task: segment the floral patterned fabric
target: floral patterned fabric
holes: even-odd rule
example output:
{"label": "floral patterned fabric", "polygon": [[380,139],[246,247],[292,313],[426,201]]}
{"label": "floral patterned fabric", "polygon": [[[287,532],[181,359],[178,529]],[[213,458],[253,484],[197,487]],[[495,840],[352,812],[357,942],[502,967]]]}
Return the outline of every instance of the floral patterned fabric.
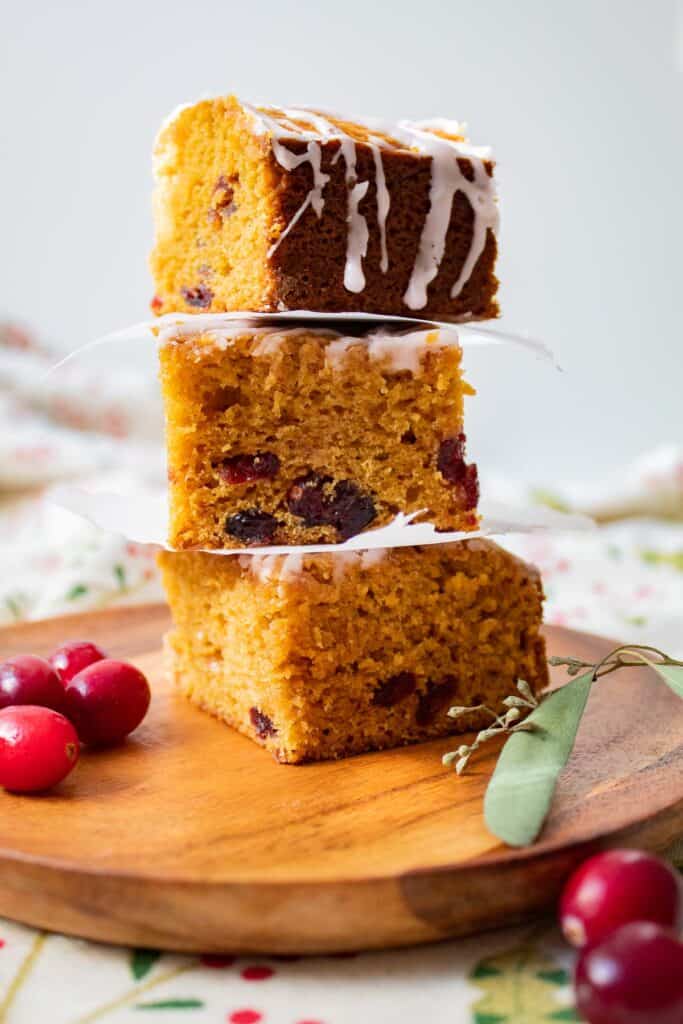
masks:
{"label": "floral patterned fabric", "polygon": [[[0,1023],[5,1024],[131,1024],[141,1021],[241,1024],[430,1024],[449,1020],[464,1024],[528,1024],[576,1020],[570,997],[571,957],[548,924],[411,950],[340,957],[300,958],[181,957],[150,951],[115,949],[34,930],[0,919]],[[159,412],[152,374],[111,374],[73,361],[56,374],[48,373],[55,354],[15,327],[4,327],[0,329],[0,618],[2,625],[115,604],[160,600],[162,596],[151,550],[98,530],[45,500],[44,488],[56,480],[77,478],[104,486],[160,486],[164,471],[159,442]],[[683,657],[683,450],[670,446],[633,465],[605,495],[585,487],[558,492],[507,481],[490,481],[489,488],[506,499],[533,500],[595,512],[604,522],[595,532],[560,536],[536,534],[504,538],[504,544],[540,566],[547,594],[547,621],[639,642],[651,643]],[[683,858],[683,846],[671,856]]]}

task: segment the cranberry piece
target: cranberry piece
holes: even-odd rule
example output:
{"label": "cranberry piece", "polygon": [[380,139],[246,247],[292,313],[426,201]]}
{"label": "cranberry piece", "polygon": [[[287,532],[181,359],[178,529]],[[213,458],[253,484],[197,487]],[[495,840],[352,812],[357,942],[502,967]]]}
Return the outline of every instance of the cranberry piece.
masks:
{"label": "cranberry piece", "polygon": [[416,684],[415,675],[410,672],[403,671],[389,678],[375,690],[372,700],[373,705],[383,707],[391,707],[405,699],[414,692]]}
{"label": "cranberry piece", "polygon": [[588,1024],[680,1024],[683,1019],[683,946],[672,932],[649,922],[633,922],[618,929],[598,945],[583,951],[578,962],[575,977],[575,989],[579,1017]]}
{"label": "cranberry piece", "polygon": [[163,300],[156,294],[152,299],[150,303],[150,309],[157,315],[163,307]]}
{"label": "cranberry piece", "polygon": [[369,495],[364,493],[351,481],[341,481],[335,485],[332,501],[329,505],[329,516],[331,524],[335,526],[338,532],[340,540],[346,540],[360,532],[376,518],[376,511],[373,500]]}
{"label": "cranberry piece", "polygon": [[58,711],[63,711],[65,702],[63,685],[58,674],[49,662],[33,655],[18,655],[0,664],[0,708],[16,705],[38,705]]}
{"label": "cranberry piece", "polygon": [[465,456],[466,435],[462,432],[455,437],[445,439],[440,444],[437,457],[437,468],[445,480],[462,488],[464,501],[464,509],[469,510],[477,507],[479,497],[479,490],[478,471],[476,465],[466,463]]}
{"label": "cranberry piece", "polygon": [[215,201],[212,210],[220,219],[231,216],[235,212],[237,208],[234,202],[234,189],[230,181],[222,174],[217,181],[213,191],[221,193]]}
{"label": "cranberry piece", "polygon": [[280,461],[277,455],[271,452],[260,452],[253,455],[243,454],[234,456],[223,461],[217,468],[218,475],[224,481],[230,484],[241,484],[261,479],[269,479],[276,476],[280,468]]}
{"label": "cranberry piece", "polygon": [[55,650],[49,659],[50,664],[58,672],[63,684],[67,683],[73,676],[91,664],[107,657],[107,653],[95,644],[87,641],[71,641],[63,644]]}
{"label": "cranberry piece", "polygon": [[0,783],[5,789],[18,793],[39,792],[48,789],[63,780],[76,765],[80,752],[78,737],[73,725],[68,719],[50,708],[32,705],[6,707],[0,713]]}
{"label": "cranberry piece", "polygon": [[287,494],[287,505],[290,512],[303,519],[307,526],[328,525],[336,528],[340,540],[345,540],[359,532],[376,518],[376,510],[372,498],[363,492],[352,481],[342,480],[331,486],[331,478],[312,473],[295,481]]}
{"label": "cranberry piece", "polygon": [[327,501],[325,489],[331,482],[331,478],[321,476],[315,473],[311,473],[294,481],[287,495],[287,507],[292,514],[303,519],[306,526],[328,525],[327,508]]}
{"label": "cranberry piece", "polygon": [[251,723],[255,730],[258,737],[262,739],[275,735],[277,731],[270,717],[255,707],[251,707],[249,712]]}
{"label": "cranberry piece", "polygon": [[149,685],[143,673],[129,663],[105,659],[91,664],[72,678],[65,686],[67,714],[75,726],[82,742],[89,745],[106,746],[119,743],[140,724],[147,712],[151,697]]}
{"label": "cranberry piece", "polygon": [[635,921],[648,921],[676,929],[682,924],[681,888],[677,875],[665,862],[654,856],[635,850],[612,850],[592,856],[570,877],[562,895],[560,905],[560,925],[567,941],[577,947],[591,946],[601,941],[622,925]]}
{"label": "cranberry piece", "polygon": [[181,287],[181,293],[186,303],[190,306],[198,308],[208,308],[211,304],[213,297],[213,293],[209,288],[204,285],[200,285],[191,288],[185,287]]}
{"label": "cranberry piece", "polygon": [[229,535],[249,544],[267,543],[272,540],[280,524],[275,517],[256,508],[251,508],[234,514],[225,520],[225,530]]}
{"label": "cranberry piece", "polygon": [[426,726],[431,724],[438,714],[449,705],[456,692],[456,679],[447,679],[438,684],[430,682],[424,694],[420,696],[416,713],[416,721],[419,726]]}

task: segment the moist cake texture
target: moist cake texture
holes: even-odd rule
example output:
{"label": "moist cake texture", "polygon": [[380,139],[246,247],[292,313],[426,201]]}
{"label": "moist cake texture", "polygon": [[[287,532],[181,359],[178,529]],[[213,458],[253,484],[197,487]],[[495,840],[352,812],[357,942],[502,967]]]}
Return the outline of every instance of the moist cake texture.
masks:
{"label": "moist cake texture", "polygon": [[466,462],[462,399],[473,391],[462,378],[460,345],[452,328],[353,337],[322,329],[251,326],[243,322],[195,329],[194,317],[186,323],[166,327],[161,335],[160,368],[166,418],[170,504],[170,544],[176,548],[222,548],[274,544],[337,543],[365,530],[387,524],[400,512],[434,523],[438,530],[474,530],[477,526],[477,466]]}
{"label": "moist cake texture", "polygon": [[443,321],[497,316],[495,264],[498,212],[489,150],[468,144],[458,123],[441,119],[383,125],[354,122],[315,110],[253,107],[232,97],[222,97],[183,107],[166,122],[155,144],[155,245],[150,262],[157,291],[151,307],[157,312],[313,310],[324,312],[366,311],[384,315],[420,315]]}
{"label": "moist cake texture", "polygon": [[537,694],[547,683],[544,640],[539,632],[543,597],[538,571],[489,541],[478,539],[445,545],[329,554],[220,556],[203,552],[163,552],[158,556],[175,625],[166,638],[167,666],[179,690],[202,709],[219,717],[271,751],[281,762],[298,763],[390,747],[483,727],[491,720],[483,711],[454,720],[447,716],[449,706],[487,704],[496,710],[522,677]]}

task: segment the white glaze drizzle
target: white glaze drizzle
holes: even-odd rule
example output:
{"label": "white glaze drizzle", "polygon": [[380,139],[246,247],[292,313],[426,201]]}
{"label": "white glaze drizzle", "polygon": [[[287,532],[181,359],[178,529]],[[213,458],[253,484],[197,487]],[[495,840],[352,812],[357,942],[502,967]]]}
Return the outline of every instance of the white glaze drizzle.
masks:
{"label": "white glaze drizzle", "polygon": [[[443,258],[454,197],[458,191],[465,195],[474,213],[472,237],[469,252],[450,291],[451,299],[457,298],[467,283],[485,247],[488,231],[497,232],[499,219],[494,183],[485,166],[491,150],[435,134],[442,131],[450,136],[462,134],[462,126],[445,118],[422,122],[401,121],[396,125],[373,122],[368,139],[375,166],[377,217],[381,246],[380,268],[385,274],[389,265],[386,241],[386,225],[390,204],[380,149],[388,144],[383,136],[392,137],[407,147],[429,156],[431,160],[430,205],[421,234],[417,256],[402,302],[413,311],[426,307],[428,286],[438,273]],[[269,133],[275,158],[288,171],[304,162],[312,163],[314,177],[312,190],[269,252],[271,256],[310,204],[320,218],[324,204],[324,189],[330,177],[320,172],[321,152],[320,140],[339,139],[346,166],[346,181],[348,189],[348,233],[344,284],[348,291],[361,292],[366,284],[361,262],[366,255],[369,234],[366,220],[358,211],[359,203],[367,192],[370,183],[355,180],[356,144],[352,138],[328,118],[306,109],[286,109],[283,117],[271,116],[268,111],[242,104],[264,131]],[[293,155],[281,140],[295,136],[308,141],[306,153]],[[472,182],[460,169],[458,159],[467,159],[472,167]],[[313,132],[300,126],[298,120],[313,125]]]}
{"label": "white glaze drizzle", "polygon": [[384,330],[369,332],[361,336],[345,336],[326,328],[307,328],[303,326],[284,328],[271,325],[257,325],[246,320],[227,322],[219,315],[193,316],[182,322],[165,324],[159,332],[160,346],[195,342],[197,358],[209,350],[226,351],[238,337],[251,337],[253,342],[248,354],[255,358],[272,358],[287,340],[301,336],[312,336],[327,343],[325,347],[325,365],[335,373],[341,370],[350,350],[362,346],[371,361],[381,362],[386,372],[410,371],[414,376],[421,372],[423,357],[427,351],[461,345],[456,327],[434,327],[408,331],[388,332]]}
{"label": "white glaze drizzle", "polygon": [[[490,155],[488,149],[474,147],[435,135],[431,129],[449,130],[449,123],[439,120],[421,123],[401,122],[401,128],[413,142],[414,147],[432,157],[432,171],[430,189],[430,206],[421,235],[417,257],[403,301],[412,310],[422,309],[427,303],[427,286],[436,277],[443,257],[454,197],[457,192],[463,192],[471,205],[474,214],[473,233],[469,251],[458,278],[451,288],[450,297],[456,299],[467,282],[483,251],[489,228],[496,234],[498,226],[498,212],[492,180],[486,170],[485,161]],[[473,171],[473,181],[469,180],[460,169],[458,158],[467,158]]]}
{"label": "white glaze drizzle", "polygon": [[[295,549],[287,555],[277,554],[264,554],[238,555],[239,564],[242,570],[249,572],[264,584],[272,582],[279,584],[285,584],[301,577],[308,566],[312,566],[319,555],[307,555],[302,551]],[[349,570],[357,567],[361,572],[372,571],[385,557],[389,549],[383,548],[332,553],[332,579],[335,584],[339,584]]]}
{"label": "white glaze drizzle", "polygon": [[456,329],[432,329],[392,334],[380,332],[368,335],[362,339],[347,337],[337,338],[328,344],[325,351],[326,364],[333,370],[340,370],[349,350],[360,345],[364,347],[372,361],[382,361],[389,372],[409,371],[414,375],[421,373],[423,357],[427,351],[460,344]]}
{"label": "white glaze drizzle", "polygon": [[346,259],[344,277],[344,285],[347,290],[356,293],[363,292],[365,285],[365,278],[362,268],[362,259],[366,257],[369,234],[366,218],[359,212],[359,205],[369,187],[369,181],[357,182],[356,169],[357,154],[355,142],[348,136],[341,136],[340,147],[332,161],[335,165],[339,156],[343,156],[345,163],[345,180],[348,196],[347,227],[348,225]]}
{"label": "white glaze drizzle", "polygon": [[[244,109],[264,124],[270,135],[274,156],[281,166],[290,171],[306,162],[310,163],[313,173],[313,188],[268,252],[270,258],[309,206],[312,206],[319,219],[324,207],[324,189],[331,177],[321,171],[322,149],[320,140],[339,140],[340,148],[333,159],[333,164],[342,155],[345,162],[345,180],[347,188],[347,240],[344,282],[345,289],[354,293],[363,292],[366,283],[362,263],[367,253],[369,231],[365,217],[358,209],[368,190],[370,181],[358,182],[356,175],[357,152],[354,140],[324,116],[309,110],[288,108],[284,110],[284,118],[278,119],[259,109],[243,104]],[[307,141],[306,152],[294,155],[283,143],[282,139],[291,139],[293,135]],[[387,195],[382,195],[382,213],[378,194],[378,220],[381,236],[385,237],[385,224],[388,207]],[[304,121],[313,125],[313,132],[301,127],[296,121]],[[383,255],[387,247],[384,242]]]}
{"label": "white glaze drizzle", "polygon": [[370,148],[372,152],[375,166],[375,173],[377,216],[381,249],[380,268],[383,274],[388,271],[389,265],[386,232],[386,223],[390,207],[390,195],[387,187],[380,148],[377,143],[371,143]]}

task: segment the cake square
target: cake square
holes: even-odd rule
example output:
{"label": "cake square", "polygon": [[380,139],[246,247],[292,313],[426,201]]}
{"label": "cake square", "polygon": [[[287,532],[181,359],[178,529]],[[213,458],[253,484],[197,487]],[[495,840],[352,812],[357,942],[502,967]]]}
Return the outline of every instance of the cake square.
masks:
{"label": "cake square", "polygon": [[155,145],[155,246],[150,261],[157,291],[151,307],[157,312],[312,310],[324,312],[366,311],[383,315],[418,315],[440,320],[477,319],[497,316],[495,264],[498,212],[490,151],[467,143],[460,124],[442,119],[384,125],[354,122],[315,110],[253,107],[232,97],[221,97],[182,107],[164,124]]}
{"label": "cake square", "polygon": [[498,710],[503,698],[516,691],[516,680],[523,677],[537,694],[548,682],[544,640],[540,632],[543,596],[538,571],[491,542],[475,540],[426,547],[314,554],[220,556],[205,552],[164,552],[158,557],[175,626],[166,639],[167,666],[179,690],[190,700],[266,747],[281,762],[297,763],[386,748],[484,727],[491,718],[481,711],[454,720],[447,715],[448,707],[486,704]]}
{"label": "cake square", "polygon": [[453,328],[348,336],[333,331],[306,327],[280,328],[233,322],[215,329],[201,328],[192,317],[187,323],[166,328],[160,339],[160,368],[166,418],[170,507],[170,544],[175,547],[216,549],[268,544],[291,545],[336,543],[368,529],[388,524],[400,512],[434,523],[439,530],[474,530],[477,526],[477,466],[466,462],[462,399],[473,391],[462,378],[460,346]]}

